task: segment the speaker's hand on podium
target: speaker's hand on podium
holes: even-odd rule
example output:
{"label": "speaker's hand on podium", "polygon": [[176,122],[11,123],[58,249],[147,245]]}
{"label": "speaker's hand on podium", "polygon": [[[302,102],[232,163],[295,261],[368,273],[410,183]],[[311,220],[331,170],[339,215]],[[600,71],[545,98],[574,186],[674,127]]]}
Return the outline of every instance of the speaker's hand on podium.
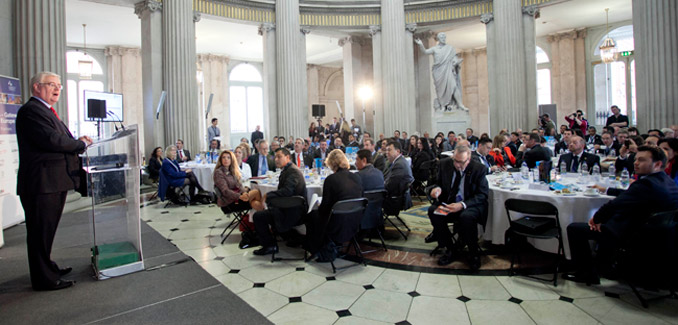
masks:
{"label": "speaker's hand on podium", "polygon": [[88,136],[82,136],[78,138],[78,140],[83,141],[86,145],[87,146],[91,145],[93,142],[93,140]]}

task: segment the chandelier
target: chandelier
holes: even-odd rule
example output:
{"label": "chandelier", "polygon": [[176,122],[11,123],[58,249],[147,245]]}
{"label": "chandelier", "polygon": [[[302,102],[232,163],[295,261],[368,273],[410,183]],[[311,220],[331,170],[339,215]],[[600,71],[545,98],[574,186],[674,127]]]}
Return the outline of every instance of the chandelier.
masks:
{"label": "chandelier", "polygon": [[607,37],[603,41],[601,46],[599,47],[600,51],[600,55],[603,62],[607,64],[616,61],[618,56],[618,52],[614,41],[609,35],[609,24],[608,26],[609,13],[608,15],[609,8],[606,8],[606,33]]}
{"label": "chandelier", "polygon": [[92,79],[93,62],[87,54],[86,49],[86,24],[82,24],[83,28],[83,36],[84,44],[83,55],[78,61],[78,70],[80,79]]}

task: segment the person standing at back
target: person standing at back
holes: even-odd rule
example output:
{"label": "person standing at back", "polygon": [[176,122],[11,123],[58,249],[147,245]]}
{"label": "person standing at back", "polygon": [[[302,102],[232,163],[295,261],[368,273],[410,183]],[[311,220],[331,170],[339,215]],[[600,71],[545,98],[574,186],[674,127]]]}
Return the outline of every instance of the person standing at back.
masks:
{"label": "person standing at back", "polygon": [[255,131],[252,132],[250,142],[251,140],[251,146],[256,149],[258,149],[257,141],[264,138],[263,132],[260,131],[260,125],[257,125]]}
{"label": "person standing at back", "polygon": [[[213,118],[211,121],[211,125],[208,129],[208,148],[210,147],[211,143],[212,140],[216,137],[220,137],[221,132],[219,128],[217,126],[218,122],[218,118]],[[220,146],[220,140],[217,139],[218,145],[219,148]]]}
{"label": "person standing at back", "polygon": [[28,258],[32,287],[36,290],[56,290],[71,287],[74,282],[60,278],[71,271],[70,267],[61,268],[51,260],[51,251],[54,238],[63,210],[68,191],[77,188],[80,182],[78,176],[81,166],[78,156],[93,142],[89,137],[83,136],[75,140],[52,106],[58,102],[62,88],[60,77],[52,72],[40,72],[30,79],[32,97],[19,109],[16,120],[16,131],[20,159],[17,182],[17,193],[20,197],[25,214],[27,237]]}

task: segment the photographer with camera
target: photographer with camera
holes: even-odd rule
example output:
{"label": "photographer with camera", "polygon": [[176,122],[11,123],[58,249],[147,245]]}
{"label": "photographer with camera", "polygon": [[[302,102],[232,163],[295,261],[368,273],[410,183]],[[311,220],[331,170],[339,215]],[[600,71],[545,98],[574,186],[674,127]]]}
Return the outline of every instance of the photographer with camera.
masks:
{"label": "photographer with camera", "polygon": [[551,134],[551,130],[556,128],[555,124],[554,123],[551,119],[549,113],[545,113],[539,118],[538,123],[541,128],[545,130],[544,134],[549,135]]}
{"label": "photographer with camera", "polygon": [[570,129],[577,129],[581,130],[582,134],[583,135],[587,133],[588,126],[588,122],[583,116],[583,111],[581,110],[577,110],[576,112],[572,114],[565,117],[566,121],[569,123]]}

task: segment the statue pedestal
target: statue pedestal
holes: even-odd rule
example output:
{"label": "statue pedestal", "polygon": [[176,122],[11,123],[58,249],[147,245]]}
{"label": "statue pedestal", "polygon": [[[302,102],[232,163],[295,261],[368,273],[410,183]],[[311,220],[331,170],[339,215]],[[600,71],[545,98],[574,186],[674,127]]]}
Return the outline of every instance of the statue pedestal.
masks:
{"label": "statue pedestal", "polygon": [[447,136],[448,131],[454,131],[457,135],[461,134],[464,135],[467,128],[471,127],[471,120],[469,112],[457,109],[451,111],[446,111],[436,110],[433,115],[434,121],[435,132],[432,133],[443,132]]}

